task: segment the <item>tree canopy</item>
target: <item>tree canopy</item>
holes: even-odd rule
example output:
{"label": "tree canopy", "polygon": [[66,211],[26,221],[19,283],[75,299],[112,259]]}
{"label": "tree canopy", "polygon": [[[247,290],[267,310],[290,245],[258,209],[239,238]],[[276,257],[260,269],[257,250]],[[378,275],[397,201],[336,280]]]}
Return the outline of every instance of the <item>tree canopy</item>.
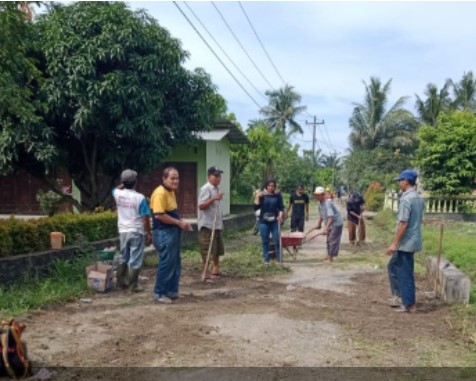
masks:
{"label": "tree canopy", "polygon": [[416,124],[413,115],[407,110],[402,107],[408,98],[400,97],[393,106],[388,107],[388,100],[390,91],[391,79],[383,85],[379,78],[371,77],[368,85],[364,80],[365,90],[364,103],[354,103],[355,108],[349,121],[351,132],[349,139],[352,148],[361,149],[373,149],[379,147],[383,147],[392,149],[399,148],[404,148],[412,145],[415,141]]}
{"label": "tree canopy", "polygon": [[435,193],[449,195],[468,194],[471,190],[476,174],[476,116],[472,112],[456,111],[442,114],[438,120],[438,128],[425,124],[420,130],[420,145],[416,152],[415,164],[421,172],[425,189]]}
{"label": "tree canopy", "polygon": [[277,90],[266,91],[266,94],[269,98],[269,104],[259,111],[265,118],[266,123],[271,131],[275,131],[280,130],[285,133],[292,134],[298,132],[302,134],[303,131],[300,125],[295,119],[298,115],[306,110],[306,106],[300,106],[301,99],[301,95],[296,92],[293,87],[286,84],[284,87]]}
{"label": "tree canopy", "polygon": [[[41,165],[36,172],[37,177],[57,169],[65,169],[71,176],[82,193],[83,206],[89,209],[104,203],[120,171],[126,167],[138,169],[143,173],[153,168],[170,153],[174,146],[195,141],[197,132],[212,128],[217,118],[224,114],[226,107],[223,98],[217,93],[209,75],[203,69],[187,70],[182,66],[189,54],[181,48],[180,42],[144,11],[131,12],[123,2],[80,2],[65,6],[57,3],[32,26],[38,39],[36,54],[39,58],[36,71],[42,70],[44,79],[38,91],[47,108],[41,114],[44,121],[41,131],[45,136],[44,142],[54,149],[48,161],[37,158]],[[26,127],[32,136],[34,124],[28,122]],[[4,146],[1,156],[9,157]],[[24,91],[30,91],[23,80]]]}
{"label": "tree canopy", "polygon": [[425,93],[426,99],[423,99],[416,95],[416,101],[415,105],[419,119],[423,123],[436,127],[439,114],[449,109],[451,105],[451,100],[449,94],[449,88],[451,84],[451,81],[446,81],[442,88],[438,90],[437,86],[431,83],[428,84]]}
{"label": "tree canopy", "polygon": [[34,167],[36,162],[49,162],[54,156],[54,149],[50,142],[53,130],[44,124],[42,116],[45,106],[38,90],[42,82],[42,74],[38,67],[33,48],[38,40],[33,25],[25,20],[25,15],[19,8],[19,2],[0,2],[0,145],[0,174],[7,174],[22,166]]}

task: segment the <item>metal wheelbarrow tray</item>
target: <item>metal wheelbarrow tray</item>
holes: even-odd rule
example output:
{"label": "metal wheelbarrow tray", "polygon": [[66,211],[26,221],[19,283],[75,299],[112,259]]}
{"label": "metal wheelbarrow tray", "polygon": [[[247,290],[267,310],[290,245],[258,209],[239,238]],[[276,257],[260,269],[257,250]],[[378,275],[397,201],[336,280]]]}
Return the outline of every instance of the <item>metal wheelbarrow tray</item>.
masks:
{"label": "metal wheelbarrow tray", "polygon": [[[304,243],[306,238],[306,234],[302,232],[285,232],[281,234],[281,246],[288,251],[295,260],[296,260],[298,252],[298,247]],[[289,247],[292,247],[292,251],[291,251]]]}

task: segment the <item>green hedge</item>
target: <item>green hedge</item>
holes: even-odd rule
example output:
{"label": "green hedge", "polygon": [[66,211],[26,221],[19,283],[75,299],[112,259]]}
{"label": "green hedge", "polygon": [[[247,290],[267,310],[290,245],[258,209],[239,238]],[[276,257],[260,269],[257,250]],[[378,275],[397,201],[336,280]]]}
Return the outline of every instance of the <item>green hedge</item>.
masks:
{"label": "green hedge", "polygon": [[51,217],[46,217],[34,220],[20,220],[13,218],[6,220],[0,221],[0,257],[8,256],[47,250],[50,248],[50,233],[54,231],[59,231],[66,235],[66,245],[73,245],[79,234],[90,242],[105,239],[112,238],[117,236],[117,214],[114,212],[104,212],[95,214],[58,214]]}

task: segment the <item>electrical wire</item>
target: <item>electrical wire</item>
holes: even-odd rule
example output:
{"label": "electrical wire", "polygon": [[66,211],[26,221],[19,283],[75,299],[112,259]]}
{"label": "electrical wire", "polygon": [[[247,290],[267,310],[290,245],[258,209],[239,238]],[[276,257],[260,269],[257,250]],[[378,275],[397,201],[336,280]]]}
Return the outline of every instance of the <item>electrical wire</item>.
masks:
{"label": "electrical wire", "polygon": [[206,32],[209,36],[215,43],[221,51],[228,59],[234,67],[243,77],[248,83],[263,99],[268,100],[265,96],[248,78],[235,63],[232,59],[226,52],[214,37],[208,29],[196,14],[186,1],[184,3],[188,9]]}
{"label": "electrical wire", "polygon": [[174,4],[187,21],[192,27],[202,40],[207,46],[230,75],[237,83],[240,87],[256,105],[260,110],[262,109],[258,102],[257,102],[245,88],[241,83],[233,74],[208,43],[198,30],[193,23],[183,11],[177,3],[176,1],[173,1]]}
{"label": "electrical wire", "polygon": [[287,84],[286,83],[279,71],[265,48],[259,36],[250,19],[241,2],[242,1],[238,1],[238,3],[246,18],[249,24],[255,35],[263,50],[274,69],[277,74],[283,83],[285,85]]}
{"label": "electrical wire", "polygon": [[230,32],[233,36],[241,48],[255,68],[263,79],[268,85],[271,89],[274,89],[272,85],[269,81],[264,75],[258,67],[254,61],[248,53],[228,23],[223,15],[214,2],[212,2],[212,4],[220,16]]}

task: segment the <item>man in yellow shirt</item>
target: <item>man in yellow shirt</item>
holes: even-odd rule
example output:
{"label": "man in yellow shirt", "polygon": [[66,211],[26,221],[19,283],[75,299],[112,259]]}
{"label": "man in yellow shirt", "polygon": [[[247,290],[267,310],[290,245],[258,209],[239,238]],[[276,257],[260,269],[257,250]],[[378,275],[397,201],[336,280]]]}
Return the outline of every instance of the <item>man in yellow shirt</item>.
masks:
{"label": "man in yellow shirt", "polygon": [[152,194],[150,205],[153,215],[153,243],[159,257],[159,264],[157,268],[155,285],[154,290],[154,300],[159,303],[171,304],[173,300],[178,298],[179,294],[179,285],[181,269],[181,231],[187,231],[192,230],[191,225],[181,219],[177,205],[175,192],[178,188],[179,184],[179,174],[177,169],[173,167],[168,167],[163,171],[162,184],[156,188]]}

